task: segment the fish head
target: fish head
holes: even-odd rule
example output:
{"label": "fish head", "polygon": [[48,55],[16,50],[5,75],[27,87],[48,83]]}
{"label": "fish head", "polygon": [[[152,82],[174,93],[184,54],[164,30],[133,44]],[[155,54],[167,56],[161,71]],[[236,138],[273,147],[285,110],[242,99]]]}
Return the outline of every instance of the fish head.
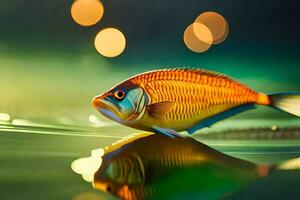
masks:
{"label": "fish head", "polygon": [[93,99],[93,106],[102,114],[108,118],[124,125],[128,125],[137,121],[141,118],[145,112],[145,108],[148,101],[148,97],[144,89],[136,85],[125,83],[118,85],[98,96]]}
{"label": "fish head", "polygon": [[144,170],[144,166],[141,161],[141,160],[134,156],[123,155],[117,154],[115,152],[103,157],[103,161],[98,171],[94,175],[94,180],[93,184],[94,188],[118,197],[123,198],[125,193],[128,193],[125,196],[131,195],[134,196],[136,195],[132,189],[131,191],[130,186],[143,185],[145,180]]}
{"label": "fish head", "polygon": [[120,170],[116,162],[112,159],[103,159],[101,166],[98,171],[94,174],[94,180],[93,184],[94,188],[95,188],[109,194],[114,195],[116,196],[119,189],[120,189],[121,185],[118,180],[118,177],[117,177],[120,172],[119,170]]}
{"label": "fish head", "polygon": [[94,174],[94,180],[93,184],[94,188],[95,188],[102,191],[103,192],[108,193],[112,195],[115,195],[117,190],[118,190],[120,184],[118,184],[109,177],[109,173],[107,168],[108,166],[107,162],[103,162],[105,160],[103,160],[101,166],[98,171]]}

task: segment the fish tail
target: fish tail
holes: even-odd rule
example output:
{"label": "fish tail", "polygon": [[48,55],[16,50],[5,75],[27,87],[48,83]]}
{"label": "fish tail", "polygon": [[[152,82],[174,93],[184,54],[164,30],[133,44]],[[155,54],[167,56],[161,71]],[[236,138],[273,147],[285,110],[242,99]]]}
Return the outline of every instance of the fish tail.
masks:
{"label": "fish tail", "polygon": [[258,99],[256,103],[260,105],[266,105],[280,110],[296,116],[300,117],[300,93],[284,93],[267,95],[262,93],[260,93],[258,97]]}
{"label": "fish tail", "polygon": [[281,170],[300,170],[300,157],[297,158],[288,160],[281,163],[276,166],[276,169]]}
{"label": "fish tail", "polygon": [[300,170],[300,157],[296,158],[287,160],[275,165],[271,165],[267,166],[265,165],[257,166],[257,171],[259,176],[261,177],[265,177],[272,173],[273,172],[278,170],[282,171],[293,170]]}
{"label": "fish tail", "polygon": [[275,167],[274,166],[260,165],[259,164],[256,169],[259,176],[260,177],[266,177],[273,171]]}
{"label": "fish tail", "polygon": [[256,104],[261,105],[265,105],[269,106],[271,103],[270,97],[266,94],[262,93],[259,93],[258,96],[256,103]]}

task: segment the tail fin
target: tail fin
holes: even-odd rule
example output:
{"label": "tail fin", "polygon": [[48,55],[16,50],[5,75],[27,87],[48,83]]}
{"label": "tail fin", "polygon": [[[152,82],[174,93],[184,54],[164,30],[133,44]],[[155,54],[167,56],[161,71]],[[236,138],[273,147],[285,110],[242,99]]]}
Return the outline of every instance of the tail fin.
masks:
{"label": "tail fin", "polygon": [[278,109],[296,116],[300,117],[300,93],[296,94],[290,93],[291,94],[286,93],[288,94],[277,94],[269,95],[270,105],[271,106]]}
{"label": "tail fin", "polygon": [[285,161],[277,166],[276,169],[281,170],[300,170],[300,157],[297,158]]}
{"label": "tail fin", "polygon": [[287,160],[275,165],[271,165],[267,166],[265,165],[261,165],[257,166],[257,171],[259,176],[262,177],[267,177],[267,176],[275,171],[279,170],[281,171],[296,170],[300,170],[300,157],[297,158],[288,160]]}

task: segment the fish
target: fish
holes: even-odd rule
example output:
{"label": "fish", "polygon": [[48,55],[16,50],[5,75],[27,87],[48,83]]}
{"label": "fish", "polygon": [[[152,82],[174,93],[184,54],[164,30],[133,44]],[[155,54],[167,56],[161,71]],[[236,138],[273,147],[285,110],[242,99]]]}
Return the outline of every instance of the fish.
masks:
{"label": "fish", "polygon": [[277,171],[288,170],[296,170],[300,169],[300,158],[292,159],[276,165],[258,165],[251,162],[232,157],[222,153],[190,137],[176,137],[174,138],[166,137],[160,134],[150,133],[148,134],[135,135],[134,137],[113,145],[107,147],[102,158],[102,162],[98,170],[94,173],[93,186],[96,189],[125,200],[162,199],[221,199],[253,184],[259,179],[263,179]]}
{"label": "fish", "polygon": [[203,128],[211,126],[217,122],[239,113],[256,108],[257,105],[269,106],[287,112],[300,118],[300,93],[282,93],[269,95],[256,91],[245,85],[225,75],[207,70],[185,68],[187,69],[164,69],[147,72],[134,76],[118,84],[107,91],[93,98],[93,106],[102,114],[108,118],[119,123],[136,129],[154,132],[172,137],[181,136],[177,132],[186,131],[191,134]]}

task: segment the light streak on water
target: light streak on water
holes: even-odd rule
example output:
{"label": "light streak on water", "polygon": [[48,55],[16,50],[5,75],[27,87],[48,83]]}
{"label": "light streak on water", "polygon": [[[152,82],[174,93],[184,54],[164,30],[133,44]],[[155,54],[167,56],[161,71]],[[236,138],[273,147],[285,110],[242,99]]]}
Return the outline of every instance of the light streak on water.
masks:
{"label": "light streak on water", "polygon": [[226,151],[227,154],[242,155],[264,155],[269,154],[267,155],[286,154],[300,154],[300,151],[275,151],[273,152],[267,151],[255,152],[257,151],[253,152],[244,152],[246,151],[236,152],[237,151],[232,152]]}
{"label": "light streak on water", "polygon": [[94,115],[90,115],[88,119],[89,119],[89,121],[93,126],[98,127],[106,127],[114,125],[114,123],[105,122],[101,120],[96,116]]}
{"label": "light streak on water", "polygon": [[13,119],[11,123],[12,125],[17,126],[31,127],[46,128],[58,128],[58,126],[57,126],[46,124],[34,122],[30,120],[24,119]]}
{"label": "light streak on water", "polygon": [[73,120],[67,117],[60,117],[59,119],[58,117],[58,122],[62,124],[71,125],[74,123]]}
{"label": "light streak on water", "polygon": [[300,169],[300,157],[298,158],[283,162],[279,167],[279,169],[284,170],[289,170]]}
{"label": "light streak on water", "polygon": [[36,124],[30,121],[31,120],[19,119],[13,119],[12,122],[13,125],[20,126],[32,126],[36,125]]}
{"label": "light streak on water", "polygon": [[15,129],[6,128],[2,128],[1,130],[0,128],[0,132],[3,131],[7,132],[20,133],[36,134],[43,135],[50,135],[67,136],[83,137],[87,137],[104,138],[110,138],[121,139],[125,137],[123,136],[119,136],[99,134],[91,134],[73,133],[65,133],[49,131],[33,130]]}

